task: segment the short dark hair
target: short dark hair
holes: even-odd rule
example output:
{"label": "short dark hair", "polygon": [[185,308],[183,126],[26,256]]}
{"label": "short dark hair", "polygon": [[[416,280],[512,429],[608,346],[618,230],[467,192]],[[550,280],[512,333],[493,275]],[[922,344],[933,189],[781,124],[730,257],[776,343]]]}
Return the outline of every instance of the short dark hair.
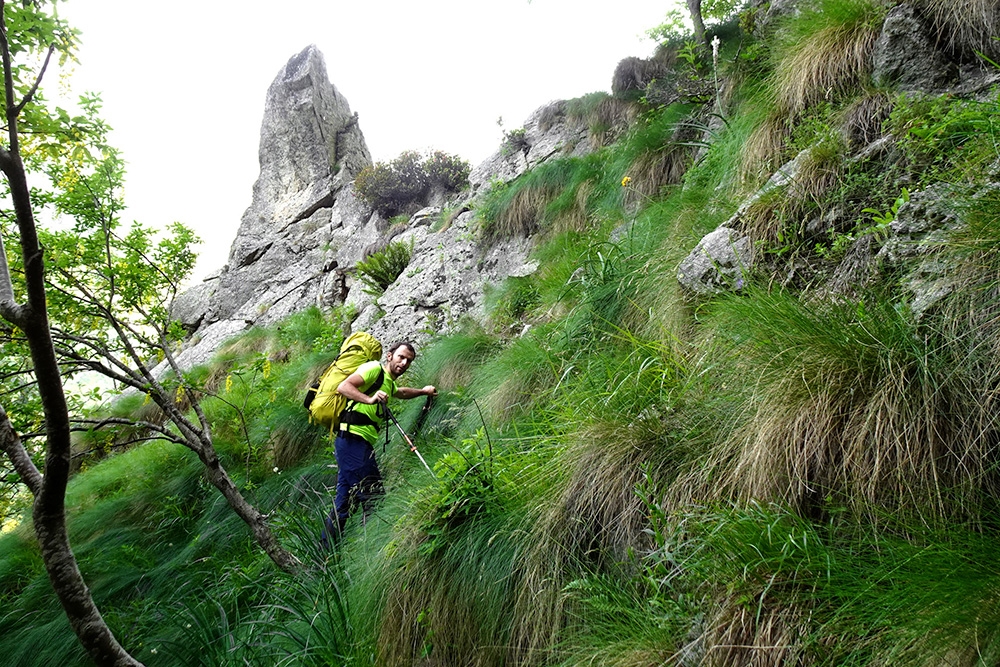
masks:
{"label": "short dark hair", "polygon": [[392,356],[398,348],[405,347],[409,349],[412,354],[416,357],[416,352],[415,347],[412,341],[404,339],[404,340],[395,341],[389,346],[388,351],[388,355]]}

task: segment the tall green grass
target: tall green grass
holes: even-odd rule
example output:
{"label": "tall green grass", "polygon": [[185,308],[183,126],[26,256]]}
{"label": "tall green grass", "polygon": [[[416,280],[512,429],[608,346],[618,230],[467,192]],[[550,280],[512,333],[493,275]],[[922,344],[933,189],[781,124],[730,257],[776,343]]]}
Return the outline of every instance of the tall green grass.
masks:
{"label": "tall green grass", "polygon": [[965,373],[974,373],[935,331],[918,326],[903,308],[886,299],[855,303],[807,304],[786,292],[772,291],[720,300],[713,316],[718,346],[712,362],[720,385],[738,387],[743,396],[735,418],[741,426],[714,456],[714,486],[741,497],[787,502],[804,511],[814,510],[832,497],[876,521],[881,511],[911,513],[926,520],[951,516],[976,516],[985,494],[992,494],[992,448],[975,405],[979,397],[966,394],[974,380]]}
{"label": "tall green grass", "polygon": [[[305,565],[295,577],[276,571],[185,449],[163,442],[138,443],[89,460],[68,493],[71,540],[105,617],[130,651],[149,665],[774,665],[988,665],[998,660],[997,498],[998,212],[996,195],[971,195],[920,253],[941,259],[942,296],[919,315],[908,311],[907,265],[880,274],[849,301],[811,290],[747,288],[740,293],[694,300],[677,286],[676,267],[701,237],[734,214],[750,167],[771,164],[833,132],[841,115],[885,114],[884,97],[852,106],[868,65],[860,62],[882,6],[827,0],[787,20],[788,41],[768,46],[775,59],[725,97],[726,121],[712,124],[681,106],[652,110],[617,141],[585,158],[555,160],[494,191],[481,205],[487,240],[536,233],[537,272],[497,287],[488,303],[490,318],[424,344],[406,382],[437,385],[441,393],[425,416],[420,401],[401,402],[394,410],[434,472],[428,472],[395,431],[376,450],[388,493],[372,514],[354,515],[336,552],[319,548],[318,530],[331,505],[336,476],[328,433],[309,423],[300,403],[305,388],[336,354],[348,317],[311,310],[228,343],[211,363],[194,371],[223,461],[246,496],[267,515],[279,538]],[[0,537],[1,654],[13,664],[86,664],[54,599],[26,525]],[[973,174],[989,154],[991,135],[971,137],[985,106],[913,103],[891,120],[911,167],[943,145],[939,174]],[[762,216],[770,230],[779,211],[791,219],[821,204],[864,202],[865,180],[847,170],[835,184],[812,177]],[[821,165],[842,162],[850,143],[824,153]],[[131,397],[113,409],[144,414],[141,397]],[[974,144],[977,154],[956,172],[957,156]],[[818,91],[825,86],[837,99],[821,110]],[[943,130],[920,143],[924,129]]]}
{"label": "tall green grass", "polygon": [[[529,236],[540,231],[557,234],[568,231],[583,231],[600,227],[609,220],[621,220],[624,212],[621,205],[637,198],[648,198],[657,195],[664,186],[678,184],[692,162],[690,127],[682,122],[692,110],[687,106],[675,105],[636,124],[614,149],[599,150],[581,158],[561,158],[544,163],[506,184],[495,184],[479,208],[483,238],[488,242],[515,236]],[[633,195],[621,187],[625,176],[631,178]]]}
{"label": "tall green grass", "polygon": [[[669,512],[652,504],[657,547],[645,561],[641,578],[657,584],[646,588],[647,604],[657,609],[674,610],[695,605],[704,615],[704,621],[689,626],[688,645],[702,645],[706,664],[923,665],[932,664],[987,665],[996,651],[997,625],[993,604],[998,573],[996,559],[980,557],[987,536],[962,524],[939,530],[897,524],[887,529],[816,524],[781,505],[751,504],[741,508],[724,505],[698,505]],[[682,618],[698,616],[690,607]]]}

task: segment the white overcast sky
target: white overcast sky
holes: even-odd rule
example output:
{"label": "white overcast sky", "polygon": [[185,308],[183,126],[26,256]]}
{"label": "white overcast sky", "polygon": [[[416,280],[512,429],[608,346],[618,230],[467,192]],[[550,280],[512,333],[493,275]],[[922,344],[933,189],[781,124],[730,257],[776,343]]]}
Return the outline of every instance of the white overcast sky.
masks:
{"label": "white overcast sky", "polygon": [[633,0],[629,3],[586,0],[291,0],[264,2],[225,0],[177,0],[153,3],[139,0],[67,0],[59,12],[83,33],[80,60],[71,80],[74,92],[93,91],[102,94],[105,118],[114,129],[112,140],[129,163],[126,187],[127,217],[154,226],[181,220],[203,237],[195,279],[223,267],[259,171],[257,157],[259,130],[267,88],[290,57],[314,43],[325,55],[329,78],[359,115],[360,126],[375,160],[390,161],[402,151],[440,149],[477,164],[495,150],[503,137],[496,121],[502,116],[506,130],[518,128],[533,110],[551,100],[570,98],[609,88],[615,65],[626,56],[649,57],[655,45],[643,33],[662,22],[675,0]]}

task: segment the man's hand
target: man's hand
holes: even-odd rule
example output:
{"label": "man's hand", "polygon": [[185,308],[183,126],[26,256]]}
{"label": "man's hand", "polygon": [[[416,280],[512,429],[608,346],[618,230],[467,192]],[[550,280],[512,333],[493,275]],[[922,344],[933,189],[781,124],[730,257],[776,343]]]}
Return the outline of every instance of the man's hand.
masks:
{"label": "man's hand", "polygon": [[370,398],[367,404],[372,404],[381,403],[385,404],[388,398],[388,394],[381,390],[377,390]]}
{"label": "man's hand", "polygon": [[428,396],[437,396],[437,391],[434,385],[428,385],[423,387],[421,391],[422,394]]}

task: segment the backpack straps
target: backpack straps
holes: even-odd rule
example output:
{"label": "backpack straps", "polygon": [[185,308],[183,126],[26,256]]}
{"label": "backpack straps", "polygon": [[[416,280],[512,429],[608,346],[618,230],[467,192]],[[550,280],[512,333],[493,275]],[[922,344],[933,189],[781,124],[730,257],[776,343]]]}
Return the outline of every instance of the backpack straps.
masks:
{"label": "backpack straps", "polygon": [[[377,433],[382,425],[372,419],[367,415],[355,410],[357,402],[350,399],[347,404],[342,413],[340,419],[340,432],[350,433],[350,426],[373,426]],[[385,372],[383,367],[380,364],[378,374],[375,379],[371,384],[363,393],[368,396],[371,396],[380,389],[384,381]]]}

